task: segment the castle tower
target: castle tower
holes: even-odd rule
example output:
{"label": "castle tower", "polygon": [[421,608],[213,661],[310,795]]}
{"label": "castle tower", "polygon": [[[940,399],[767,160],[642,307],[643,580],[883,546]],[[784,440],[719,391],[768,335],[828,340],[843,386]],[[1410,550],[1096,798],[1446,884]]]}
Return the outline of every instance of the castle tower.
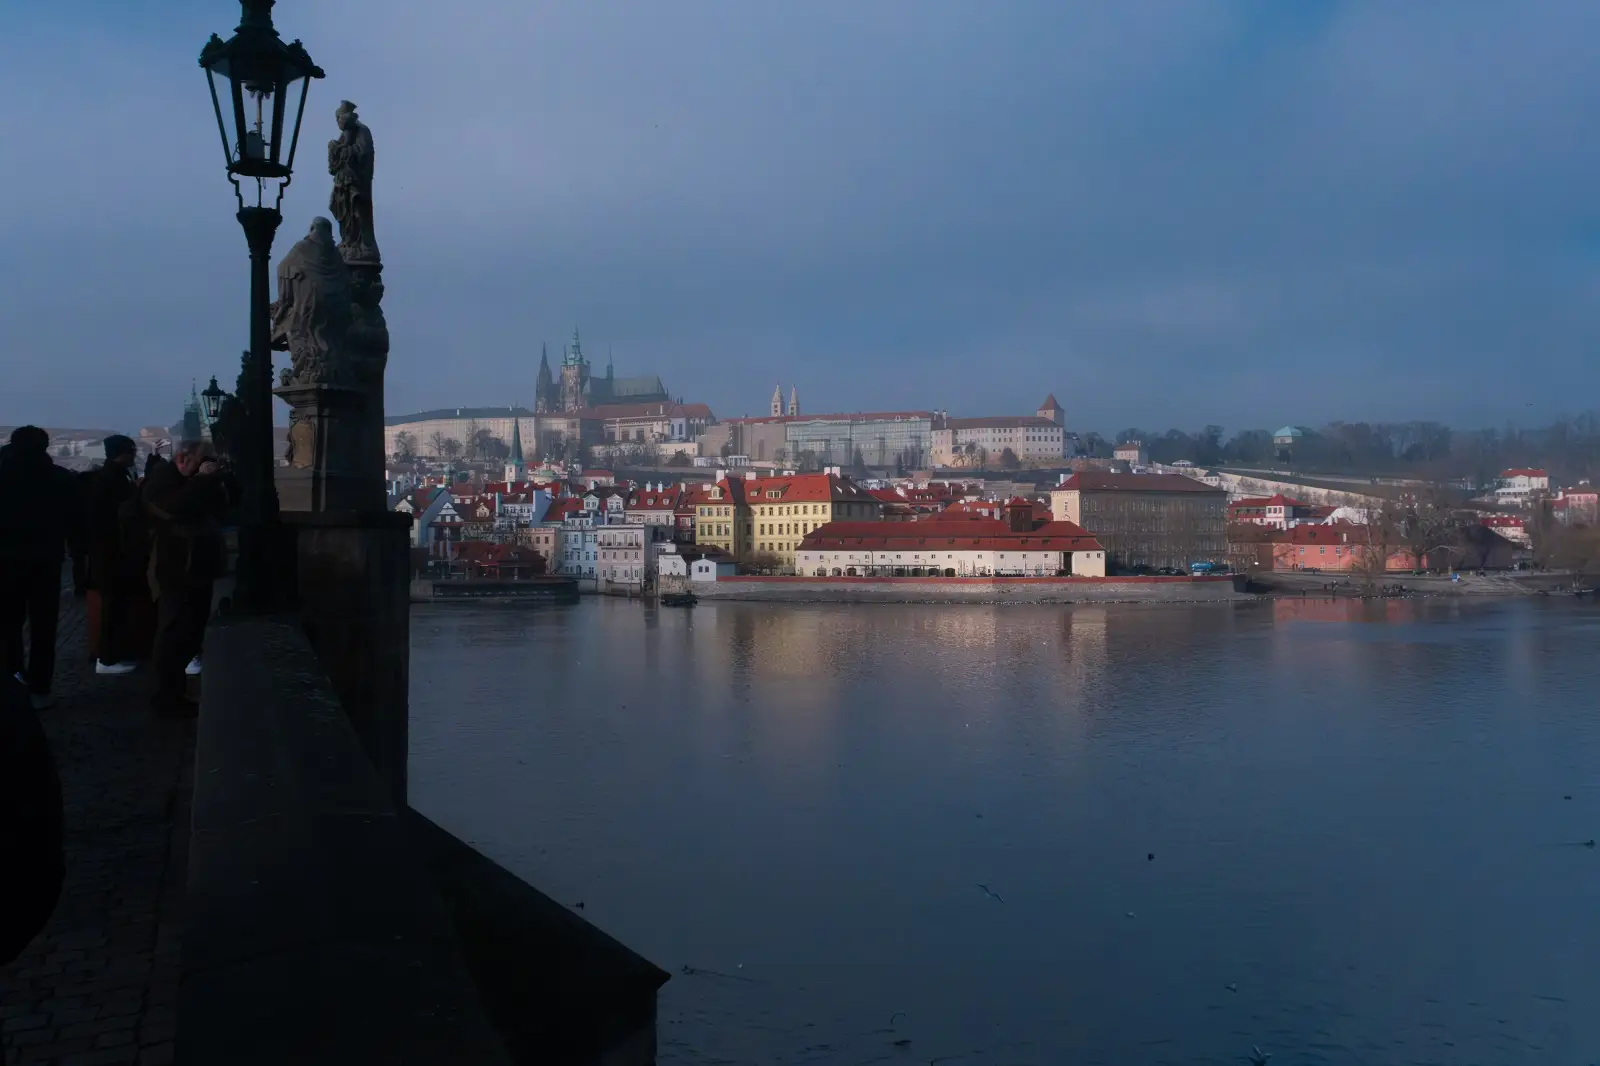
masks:
{"label": "castle tower", "polygon": [[798,416],[800,412],[799,408],[798,393],[797,386],[792,385],[787,412],[790,417]]}
{"label": "castle tower", "polygon": [[1064,426],[1065,422],[1064,411],[1051,393],[1046,398],[1037,411],[1037,417],[1046,418],[1058,426]]}
{"label": "castle tower", "polygon": [[772,417],[781,417],[783,413],[783,401],[780,383],[775,384],[775,388],[770,401],[770,413]]}

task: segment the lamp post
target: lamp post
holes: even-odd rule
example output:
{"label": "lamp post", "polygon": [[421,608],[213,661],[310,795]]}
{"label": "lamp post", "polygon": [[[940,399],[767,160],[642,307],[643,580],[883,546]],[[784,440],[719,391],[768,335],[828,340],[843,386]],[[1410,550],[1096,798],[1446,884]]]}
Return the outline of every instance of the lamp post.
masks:
{"label": "lamp post", "polygon": [[[269,264],[272,241],[281,219],[281,201],[289,184],[310,79],[324,77],[298,40],[285,45],[272,24],[271,11],[276,0],[241,0],[242,16],[233,36],[225,41],[214,34],[201,51],[199,63],[206,73],[223,150],[227,176],[234,189],[238,206],[237,218],[245,232],[251,261],[250,345],[238,397],[244,413],[238,468],[243,493],[237,590],[233,601],[241,607],[260,610],[275,607],[279,582],[275,562],[279,534],[272,440],[272,372]],[[247,204],[239,179],[255,182],[255,204]],[[300,82],[299,100],[291,117],[286,113],[293,83]],[[227,108],[218,93],[218,78],[226,83]],[[274,186],[275,198],[268,206],[269,186]],[[284,130],[289,117],[293,128]]]}
{"label": "lamp post", "polygon": [[223,401],[227,395],[218,385],[217,378],[213,374],[207,389],[201,392],[202,412],[208,430],[213,430],[220,414]]}

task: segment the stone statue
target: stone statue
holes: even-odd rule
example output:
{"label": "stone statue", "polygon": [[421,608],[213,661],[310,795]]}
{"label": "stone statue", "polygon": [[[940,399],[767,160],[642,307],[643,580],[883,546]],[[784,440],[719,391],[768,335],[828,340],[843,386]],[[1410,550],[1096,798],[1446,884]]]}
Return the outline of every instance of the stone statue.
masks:
{"label": "stone statue", "polygon": [[286,384],[342,384],[351,374],[345,343],[354,312],[351,273],[333,242],[331,222],[323,217],[314,218],[308,234],[294,245],[278,266],[278,299],[272,306],[272,345],[275,350],[290,352],[292,363]]}
{"label": "stone statue", "polygon": [[338,222],[340,233],[339,249],[346,259],[376,261],[379,255],[373,227],[372,190],[374,171],[374,149],[370,130],[359,120],[354,103],[342,100],[335,114],[341,135],[328,144],[329,172],[334,179],[329,209]]}

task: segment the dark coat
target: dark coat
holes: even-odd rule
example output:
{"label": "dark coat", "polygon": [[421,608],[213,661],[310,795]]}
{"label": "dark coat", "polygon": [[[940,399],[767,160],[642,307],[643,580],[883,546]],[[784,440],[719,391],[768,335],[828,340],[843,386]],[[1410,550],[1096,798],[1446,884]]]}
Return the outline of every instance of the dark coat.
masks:
{"label": "dark coat", "polygon": [[147,553],[140,530],[134,528],[132,504],[139,490],[130,470],[113,463],[108,463],[95,471],[88,488],[89,579],[91,587],[109,592],[143,581],[147,562]]}
{"label": "dark coat", "polygon": [[4,855],[4,904],[0,906],[0,967],[14,961],[46,924],[59,899],[64,877],[64,816],[62,790],[52,752],[25,688],[10,677],[0,677],[0,855]]}
{"label": "dark coat", "polygon": [[82,555],[86,542],[85,502],[76,475],[56,465],[47,453],[21,450],[8,445],[0,459],[0,544],[0,562],[61,562],[71,547],[74,556]]}
{"label": "dark coat", "polygon": [[162,586],[178,587],[190,578],[212,579],[221,576],[226,570],[226,545],[221,525],[230,503],[230,482],[223,473],[184,476],[174,463],[163,460],[152,466],[140,490],[139,505],[150,528],[151,542],[150,578],[152,595],[159,596]]}

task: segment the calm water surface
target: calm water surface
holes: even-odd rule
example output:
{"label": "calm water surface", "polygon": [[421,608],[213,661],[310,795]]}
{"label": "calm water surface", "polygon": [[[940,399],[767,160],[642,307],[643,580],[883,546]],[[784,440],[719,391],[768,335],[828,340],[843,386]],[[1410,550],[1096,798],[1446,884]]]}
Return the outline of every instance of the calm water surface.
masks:
{"label": "calm water surface", "polygon": [[573,608],[426,606],[413,615],[412,796],[416,806],[561,901],[585,901],[585,916],[675,974],[661,994],[662,1063],[709,1063],[1238,1063],[1257,1044],[1275,1063],[1588,1063],[1600,1060],[1600,852],[1577,844],[1600,835],[1599,610],[1558,600],[1479,605],[1304,602],[1159,608],[705,605],[686,611],[591,599]]}

